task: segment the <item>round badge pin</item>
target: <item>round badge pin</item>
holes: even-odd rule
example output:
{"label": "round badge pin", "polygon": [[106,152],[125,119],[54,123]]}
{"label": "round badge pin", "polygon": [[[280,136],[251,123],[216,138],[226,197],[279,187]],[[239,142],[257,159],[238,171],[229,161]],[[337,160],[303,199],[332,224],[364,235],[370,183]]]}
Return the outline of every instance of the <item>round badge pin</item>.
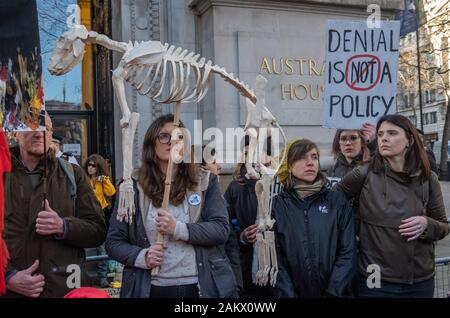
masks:
{"label": "round badge pin", "polygon": [[200,204],[201,200],[201,199],[200,195],[196,194],[192,194],[188,199],[189,204],[193,205],[197,205]]}

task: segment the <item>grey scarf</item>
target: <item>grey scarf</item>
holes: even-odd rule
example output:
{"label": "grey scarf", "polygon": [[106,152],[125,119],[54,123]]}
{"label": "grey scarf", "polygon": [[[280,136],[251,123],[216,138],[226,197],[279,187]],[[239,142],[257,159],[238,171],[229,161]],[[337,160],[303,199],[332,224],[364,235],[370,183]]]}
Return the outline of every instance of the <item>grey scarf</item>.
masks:
{"label": "grey scarf", "polygon": [[311,184],[295,184],[294,189],[302,200],[320,191],[325,183],[325,179],[321,178],[315,182]]}

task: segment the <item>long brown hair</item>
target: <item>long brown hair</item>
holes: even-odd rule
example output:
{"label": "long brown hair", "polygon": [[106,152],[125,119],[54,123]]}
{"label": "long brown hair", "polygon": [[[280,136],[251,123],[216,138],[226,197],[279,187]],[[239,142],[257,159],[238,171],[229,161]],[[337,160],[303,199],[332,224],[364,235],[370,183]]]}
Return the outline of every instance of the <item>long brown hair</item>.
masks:
{"label": "long brown hair", "polygon": [[97,176],[101,175],[110,177],[110,170],[107,162],[101,155],[97,154],[92,154],[92,155],[88,157],[83,166],[83,168],[87,175],[89,175],[88,172],[88,164],[89,162],[93,162],[96,166]]}
{"label": "long brown hair", "polygon": [[[380,118],[377,124],[376,129],[377,134],[380,127],[383,122],[388,122],[403,129],[410,143],[405,155],[405,165],[404,170],[410,173],[415,173],[422,169],[422,173],[424,180],[428,180],[430,176],[430,165],[422,142],[417,131],[410,121],[404,116],[397,114],[393,114],[391,115],[386,115]],[[372,161],[371,166],[374,172],[380,172],[384,167],[383,156],[377,151]]]}
{"label": "long brown hair", "polygon": [[[287,159],[288,167],[290,167],[297,161],[301,159],[311,150],[316,149],[319,160],[320,158],[319,149],[315,143],[310,140],[306,139],[302,139],[293,143],[290,147],[287,155]],[[295,185],[295,176],[291,176],[286,179],[285,188],[288,189],[292,189]],[[325,180],[325,175],[321,172],[320,167],[320,159],[319,162],[318,173],[315,180],[313,181],[314,183],[320,180]]]}
{"label": "long brown hair", "polygon": [[[161,116],[154,121],[148,129],[144,138],[142,154],[142,164],[138,171],[138,181],[147,197],[151,199],[154,206],[159,208],[162,204],[164,191],[165,173],[159,167],[159,160],[156,154],[155,148],[158,135],[165,124],[174,122],[174,116],[171,114]],[[176,206],[182,203],[188,189],[192,189],[198,184],[198,167],[193,163],[183,163],[177,164],[177,171],[176,175],[172,180],[170,195],[170,203]],[[180,127],[184,127],[182,123],[180,121]]]}
{"label": "long brown hair", "polygon": [[363,155],[364,149],[364,137],[361,130],[343,129],[338,129],[335,134],[332,146],[332,153],[335,159],[336,159],[342,155],[343,155],[341,151],[340,144],[340,137],[343,131],[357,131],[359,136],[361,140],[361,155]]}

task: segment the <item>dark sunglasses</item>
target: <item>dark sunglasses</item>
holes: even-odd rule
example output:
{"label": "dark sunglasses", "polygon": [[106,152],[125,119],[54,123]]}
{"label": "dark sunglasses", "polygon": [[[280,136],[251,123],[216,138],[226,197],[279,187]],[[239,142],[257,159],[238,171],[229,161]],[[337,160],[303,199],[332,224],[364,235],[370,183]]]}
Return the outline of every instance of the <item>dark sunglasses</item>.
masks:
{"label": "dark sunglasses", "polygon": [[348,141],[352,142],[352,143],[357,141],[357,140],[361,138],[358,136],[353,135],[351,136],[341,136],[339,140],[340,140],[340,142],[344,143]]}
{"label": "dark sunglasses", "polygon": [[94,167],[95,169],[96,165],[95,163],[88,163],[87,166],[90,167],[88,166],[93,167]]}

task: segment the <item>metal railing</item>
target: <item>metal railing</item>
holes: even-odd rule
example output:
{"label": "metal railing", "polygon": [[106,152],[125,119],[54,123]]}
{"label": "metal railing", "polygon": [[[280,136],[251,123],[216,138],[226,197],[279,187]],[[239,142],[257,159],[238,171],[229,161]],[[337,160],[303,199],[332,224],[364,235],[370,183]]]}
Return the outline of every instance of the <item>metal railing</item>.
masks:
{"label": "metal railing", "polygon": [[[446,257],[442,258],[435,258],[435,287],[434,298],[446,298],[450,296],[450,257]],[[94,262],[107,260],[111,258],[106,254],[102,255],[90,256],[86,257],[86,262]]]}
{"label": "metal railing", "polygon": [[[450,257],[446,257],[442,258],[435,258],[435,287],[434,298],[445,298],[450,297]],[[95,262],[107,260],[111,258],[107,254],[102,255],[86,256],[86,262]],[[280,190],[280,184],[276,182],[276,187],[274,193],[278,193]],[[450,218],[447,219],[448,223],[450,223]]]}
{"label": "metal railing", "polygon": [[111,258],[108,255],[104,254],[105,255],[101,255],[87,256],[86,258],[86,262],[94,262],[106,260],[108,260]]}
{"label": "metal railing", "polygon": [[435,287],[434,298],[445,298],[449,297],[450,289],[450,257],[446,257],[444,258],[437,258],[435,261]]}

